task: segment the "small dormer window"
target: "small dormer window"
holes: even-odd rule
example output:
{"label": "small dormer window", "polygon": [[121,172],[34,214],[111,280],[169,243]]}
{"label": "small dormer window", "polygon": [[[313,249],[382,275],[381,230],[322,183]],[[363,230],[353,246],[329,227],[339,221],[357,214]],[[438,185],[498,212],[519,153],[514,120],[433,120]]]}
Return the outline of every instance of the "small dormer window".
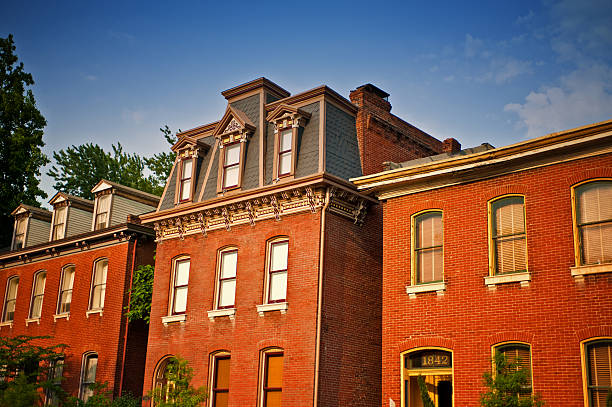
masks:
{"label": "small dormer window", "polygon": [[65,207],[60,207],[55,209],[52,234],[52,240],[64,239],[65,233],[66,217],[67,211],[67,207],[63,206]]}
{"label": "small dormer window", "polygon": [[108,227],[108,222],[110,210],[111,200],[111,194],[105,194],[98,198],[95,221],[95,230],[99,230]]}
{"label": "small dormer window", "polygon": [[180,189],[180,201],[188,201],[191,197],[192,184],[193,170],[193,160],[191,157],[186,159],[182,160],[181,166]]}
{"label": "small dormer window", "polygon": [[293,129],[287,129],[282,131],[279,138],[278,167],[278,178],[285,176],[291,175],[293,171]]}
{"label": "small dormer window", "polygon": [[15,233],[13,246],[13,250],[17,250],[22,249],[25,245],[25,238],[27,222],[27,218],[22,217],[16,221],[15,228]]}
{"label": "small dormer window", "polygon": [[227,146],[224,149],[223,172],[223,189],[226,190],[235,188],[239,186],[240,170],[241,143],[235,143]]}

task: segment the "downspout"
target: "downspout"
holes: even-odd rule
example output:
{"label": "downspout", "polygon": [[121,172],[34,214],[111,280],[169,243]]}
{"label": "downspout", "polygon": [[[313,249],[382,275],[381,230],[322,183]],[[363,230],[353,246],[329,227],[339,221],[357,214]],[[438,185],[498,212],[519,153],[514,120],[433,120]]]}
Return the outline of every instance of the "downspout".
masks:
{"label": "downspout", "polygon": [[317,321],[315,349],[315,364],[314,387],[314,395],[313,406],[316,407],[318,402],[318,388],[319,376],[320,354],[321,327],[322,311],[322,305],[323,295],[322,297],[323,279],[324,253],[326,213],[328,207],[330,203],[330,197],[329,188],[326,188],[326,192],[325,203],[322,209],[321,216],[320,241],[319,266],[318,287]]}
{"label": "downspout", "polygon": [[[125,323],[124,338],[121,370],[118,396],[122,396],[123,377],[124,379],[125,361],[128,333],[129,319],[126,315],[125,318]],[[129,295],[128,300],[127,311],[128,313],[130,309],[131,299],[131,293],[133,281],[133,275],[135,263],[135,257],[138,240],[136,236],[133,245],[133,249],[131,267],[129,275]]]}

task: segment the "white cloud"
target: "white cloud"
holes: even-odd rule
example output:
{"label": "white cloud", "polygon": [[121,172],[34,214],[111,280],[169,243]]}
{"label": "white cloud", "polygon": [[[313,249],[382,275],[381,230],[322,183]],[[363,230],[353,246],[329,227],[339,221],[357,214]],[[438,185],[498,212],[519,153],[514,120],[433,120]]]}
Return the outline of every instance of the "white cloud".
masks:
{"label": "white cloud", "polygon": [[511,103],[504,106],[504,111],[516,113],[520,119],[519,126],[526,128],[528,138],[541,136],[545,134],[611,118],[612,114],[612,69],[604,64],[588,67],[581,67],[570,74],[560,79],[560,86],[544,88],[539,91],[533,91],[528,94],[524,103]]}
{"label": "white cloud", "polygon": [[528,10],[530,11],[525,15],[524,16],[520,16],[515,20],[516,24],[523,24],[533,19],[535,15],[533,11],[532,10]]}
{"label": "white cloud", "polygon": [[472,37],[470,34],[466,34],[464,46],[464,52],[466,57],[471,58],[477,55],[483,45],[483,41],[477,38]]}
{"label": "white cloud", "polygon": [[444,81],[446,82],[450,82],[454,81],[455,77],[454,75],[451,75],[444,77]]}
{"label": "white cloud", "polygon": [[532,63],[529,61],[524,61],[509,57],[499,57],[491,60],[488,71],[482,75],[474,79],[478,82],[493,82],[497,84],[503,84],[508,82],[520,75],[532,73]]}

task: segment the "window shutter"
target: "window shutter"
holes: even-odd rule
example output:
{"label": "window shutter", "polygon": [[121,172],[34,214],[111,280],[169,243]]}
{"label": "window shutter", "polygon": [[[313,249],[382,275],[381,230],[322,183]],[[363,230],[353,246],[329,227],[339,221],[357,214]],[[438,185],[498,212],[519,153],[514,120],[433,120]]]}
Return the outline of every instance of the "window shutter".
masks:
{"label": "window shutter", "polygon": [[595,222],[608,221],[612,220],[612,182],[608,181],[595,181],[581,186],[577,188],[578,198],[578,223],[582,224]]}
{"label": "window shutter", "polygon": [[527,258],[525,224],[524,197],[509,197],[495,201],[492,205],[493,217],[492,221],[493,235],[495,250],[496,273],[501,274],[527,270]]}
{"label": "window shutter", "polygon": [[602,407],[606,406],[606,400],[609,389],[612,385],[612,342],[601,342],[590,345],[587,352],[589,363],[589,390],[591,397],[592,406]]}
{"label": "window shutter", "polygon": [[577,199],[577,206],[576,211],[580,237],[582,264],[596,264],[612,262],[612,219],[612,182],[608,181],[597,181],[582,185],[576,189]]}

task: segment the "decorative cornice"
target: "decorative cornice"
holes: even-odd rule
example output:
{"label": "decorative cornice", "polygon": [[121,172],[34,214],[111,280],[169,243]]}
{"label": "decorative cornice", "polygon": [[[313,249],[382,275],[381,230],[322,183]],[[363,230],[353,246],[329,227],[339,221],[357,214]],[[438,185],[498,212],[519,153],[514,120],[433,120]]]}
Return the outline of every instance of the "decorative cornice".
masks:
{"label": "decorative cornice", "polygon": [[[362,225],[371,201],[355,192],[333,186],[317,185],[319,186],[302,186],[282,191],[272,191],[268,194],[209,208],[204,208],[185,214],[178,214],[154,222],[157,242],[175,238],[183,239],[187,235],[200,234],[205,237],[211,231],[224,229],[230,231],[234,226],[246,224],[254,225],[259,221],[273,219],[280,221],[286,215],[303,212],[315,213],[326,205],[329,198],[328,210],[351,220],[358,225]],[[329,188],[329,194],[325,193]]]}
{"label": "decorative cornice", "polygon": [[273,82],[266,78],[262,77],[257,79],[256,79],[229,89],[220,93],[227,99],[235,99],[236,97],[259,88],[263,88],[280,97],[285,98],[290,95],[290,93]]}
{"label": "decorative cornice", "polygon": [[348,100],[330,88],[323,84],[322,86],[270,103],[265,106],[266,111],[269,112],[274,110],[281,104],[293,104],[323,96],[328,97],[355,115],[359,108],[353,104]]}

